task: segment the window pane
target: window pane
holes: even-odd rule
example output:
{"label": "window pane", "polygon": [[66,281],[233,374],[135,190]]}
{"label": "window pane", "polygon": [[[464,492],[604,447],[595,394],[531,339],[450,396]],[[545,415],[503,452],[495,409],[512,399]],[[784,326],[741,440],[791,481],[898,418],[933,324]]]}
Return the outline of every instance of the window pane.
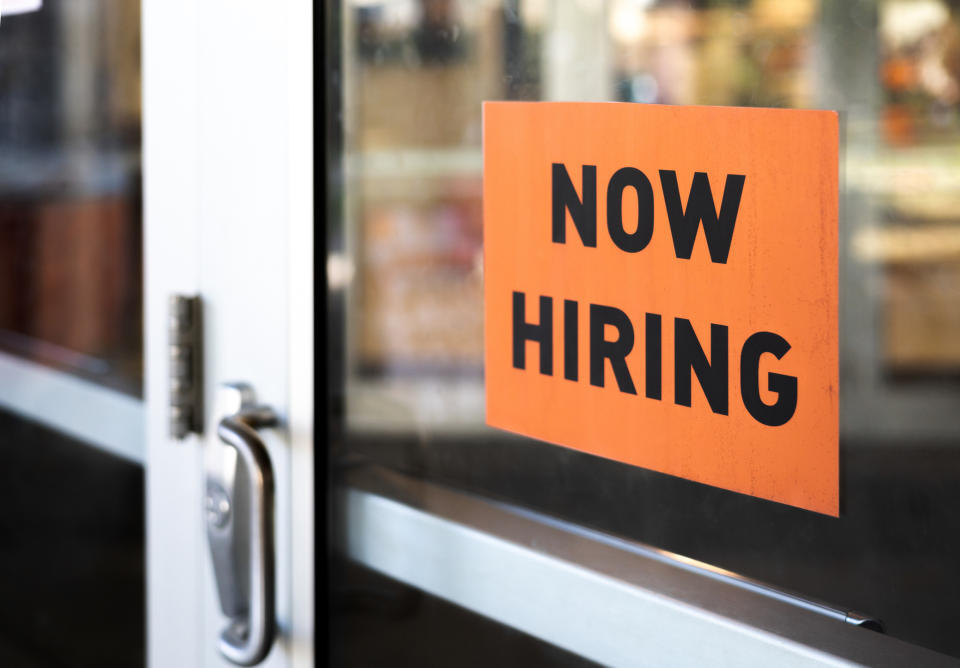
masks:
{"label": "window pane", "polygon": [[11,3],[0,1],[0,220],[0,572],[0,666],[136,666],[145,664],[145,618],[143,458],[140,134],[140,3],[136,0],[44,0],[34,12],[9,14]]}
{"label": "window pane", "polygon": [[62,2],[48,0],[38,12],[5,16],[0,27],[0,350],[47,365],[137,397],[142,396],[142,297],[141,260],[139,2]]}
{"label": "window pane", "polygon": [[[953,509],[960,500],[960,382],[960,317],[955,303],[960,295],[960,6],[940,0],[839,2],[752,0],[677,2],[647,0],[355,1],[343,6],[342,33],[344,170],[342,248],[331,259],[331,282],[345,290],[347,313],[333,324],[345,331],[347,451],[381,463],[501,498],[667,549],[883,620],[891,635],[960,657],[960,611],[951,603],[960,592],[960,523]],[[841,516],[834,519],[624,465],[484,427],[481,101],[497,99],[610,101],[838,109],[842,120],[840,231]]]}

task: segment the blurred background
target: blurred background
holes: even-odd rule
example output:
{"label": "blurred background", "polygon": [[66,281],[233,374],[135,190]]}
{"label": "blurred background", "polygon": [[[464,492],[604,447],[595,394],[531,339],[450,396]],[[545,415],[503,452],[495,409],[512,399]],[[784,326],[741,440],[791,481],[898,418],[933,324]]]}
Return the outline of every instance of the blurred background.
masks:
{"label": "blurred background", "polygon": [[[843,254],[844,430],[884,438],[902,430],[952,436],[960,426],[960,416],[949,410],[929,412],[924,424],[903,425],[921,395],[945,407],[960,398],[959,388],[943,387],[942,378],[960,373],[960,309],[951,308],[960,287],[960,18],[960,3],[932,0],[821,2],[815,0],[658,2],[652,0],[492,1],[462,3],[451,0],[365,0],[347,3],[343,10],[344,150],[346,224],[336,270],[351,275],[347,345],[355,391],[350,393],[350,418],[385,426],[384,411],[406,425],[428,421],[464,427],[482,423],[482,303],[481,101],[498,99],[611,101],[838,109],[843,116]],[[443,388],[443,406],[431,400],[439,383]]]}
{"label": "blurred background", "polygon": [[136,0],[45,0],[36,12],[8,13],[12,3],[1,3],[0,43],[0,602],[0,666],[135,666],[144,664],[143,393],[140,36],[140,3]]}
{"label": "blurred background", "polygon": [[78,3],[47,0],[39,12],[8,16],[0,43],[0,266],[0,349],[77,375],[135,397],[142,395],[140,128],[140,3],[115,0],[82,0]]}
{"label": "blurred background", "polygon": [[[955,0],[482,0],[350,0],[342,4],[336,29],[340,63],[328,63],[342,83],[341,115],[327,142],[338,149],[342,172],[330,177],[342,220],[329,224],[328,276],[340,306],[329,323],[340,338],[331,355],[342,362],[342,379],[332,381],[342,400],[342,437],[334,444],[341,467],[376,464],[517,504],[676,552],[880,618],[892,635],[960,657],[960,578],[955,567],[960,557],[960,387],[960,3]],[[482,100],[605,101],[833,109],[841,113],[840,289],[842,518],[834,520],[490,430],[483,425]],[[422,602],[390,613],[356,592],[389,585],[371,585],[359,577],[343,589],[344,662],[363,664],[369,648],[350,638],[397,635],[390,651],[416,665],[416,633],[436,634],[437,601],[415,592],[404,594]],[[479,648],[471,658],[450,649],[458,661],[499,661]]]}

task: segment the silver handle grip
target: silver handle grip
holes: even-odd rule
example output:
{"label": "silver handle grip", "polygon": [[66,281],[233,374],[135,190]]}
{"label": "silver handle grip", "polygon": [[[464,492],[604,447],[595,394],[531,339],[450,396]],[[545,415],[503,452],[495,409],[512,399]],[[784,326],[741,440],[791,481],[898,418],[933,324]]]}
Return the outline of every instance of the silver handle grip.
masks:
{"label": "silver handle grip", "polygon": [[249,666],[257,664],[267,656],[275,637],[274,475],[268,452],[256,429],[276,425],[277,418],[271,409],[246,403],[239,411],[220,420],[217,429],[219,440],[235,451],[234,466],[207,467],[207,530],[222,610],[231,619],[219,637],[219,648],[222,655],[235,664]]}

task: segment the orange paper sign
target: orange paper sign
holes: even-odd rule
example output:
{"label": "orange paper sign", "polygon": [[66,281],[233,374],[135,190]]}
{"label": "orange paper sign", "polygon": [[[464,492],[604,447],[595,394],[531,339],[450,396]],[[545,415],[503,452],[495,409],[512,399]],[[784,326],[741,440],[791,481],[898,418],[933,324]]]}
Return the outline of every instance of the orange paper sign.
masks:
{"label": "orange paper sign", "polygon": [[485,103],[484,108],[484,215],[486,391],[487,424],[611,459],[834,516],[838,515],[838,119],[834,112],[602,103]]}

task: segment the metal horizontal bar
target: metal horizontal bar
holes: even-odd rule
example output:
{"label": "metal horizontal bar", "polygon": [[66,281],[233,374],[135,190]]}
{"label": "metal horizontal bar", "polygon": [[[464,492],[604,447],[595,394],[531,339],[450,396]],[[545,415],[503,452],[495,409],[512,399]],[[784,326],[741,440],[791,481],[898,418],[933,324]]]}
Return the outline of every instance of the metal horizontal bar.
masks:
{"label": "metal horizontal bar", "polygon": [[568,532],[578,534],[592,540],[608,544],[623,550],[707,577],[720,580],[731,584],[837,620],[879,631],[883,628],[881,621],[859,612],[851,611],[802,595],[776,588],[756,580],[707,563],[633,541],[626,540],[583,527],[539,513],[507,504],[491,501],[509,512],[528,517],[540,523],[557,527]]}
{"label": "metal horizontal bar", "polygon": [[145,413],[142,401],[65,373],[4,353],[0,353],[0,406],[58,430],[87,443],[137,463],[143,463],[145,444]]}
{"label": "metal horizontal bar", "polygon": [[784,598],[728,578],[736,574],[700,572],[700,562],[674,563],[669,553],[649,554],[649,547],[627,541],[600,540],[590,529],[574,530],[563,522],[544,522],[540,515],[378,469],[368,469],[353,474],[339,496],[342,525],[341,546],[351,559],[398,580],[592,660],[611,666],[687,666],[958,665],[954,659],[844,622],[844,613],[826,615],[816,602],[803,606]]}

